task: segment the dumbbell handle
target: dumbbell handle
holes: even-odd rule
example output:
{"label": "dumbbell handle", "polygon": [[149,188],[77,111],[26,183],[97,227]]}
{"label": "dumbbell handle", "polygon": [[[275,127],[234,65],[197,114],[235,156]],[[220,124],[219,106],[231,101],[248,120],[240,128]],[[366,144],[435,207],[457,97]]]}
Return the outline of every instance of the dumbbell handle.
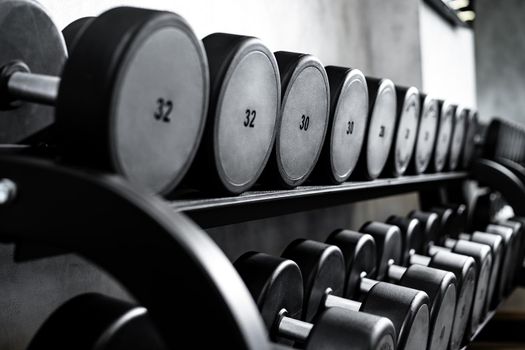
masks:
{"label": "dumbbell handle", "polygon": [[389,279],[397,282],[401,280],[402,277],[405,273],[407,269],[406,267],[401,266],[393,264],[392,264],[388,266],[387,275]]}
{"label": "dumbbell handle", "polygon": [[411,265],[416,264],[425,266],[429,266],[429,265],[431,261],[431,257],[426,256],[417,254],[414,254],[410,256],[409,264]]}
{"label": "dumbbell handle", "polygon": [[7,91],[12,100],[21,100],[48,105],[54,105],[57,99],[60,82],[60,78],[52,76],[23,72],[14,72],[9,77],[7,81]]}
{"label": "dumbbell handle", "polygon": [[353,311],[359,311],[362,305],[362,303],[352,300],[341,297],[329,294],[325,296],[324,307],[328,308],[335,307]]}
{"label": "dumbbell handle", "polygon": [[360,283],[360,289],[361,293],[368,293],[372,287],[376,285],[378,282],[378,281],[364,277],[362,277]]}
{"label": "dumbbell handle", "polygon": [[278,332],[279,336],[295,341],[299,341],[304,342],[306,341],[313,327],[313,324],[307,322],[284,316],[283,315],[280,319],[278,326]]}

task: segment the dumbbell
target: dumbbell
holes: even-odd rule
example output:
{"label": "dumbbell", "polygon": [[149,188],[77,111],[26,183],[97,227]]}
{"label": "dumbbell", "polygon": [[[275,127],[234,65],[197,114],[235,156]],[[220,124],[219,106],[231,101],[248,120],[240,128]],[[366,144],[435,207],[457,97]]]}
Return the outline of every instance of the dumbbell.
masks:
{"label": "dumbbell", "polygon": [[[455,204],[446,206],[436,207],[433,210],[437,213],[443,213],[441,223],[444,228],[443,237],[447,236],[454,237],[461,240],[465,240],[487,245],[490,247],[493,259],[492,268],[490,274],[489,287],[487,295],[487,303],[485,311],[496,306],[502,298],[501,290],[498,286],[506,279],[505,275],[509,272],[504,268],[502,263],[505,259],[505,248],[503,238],[500,236],[489,232],[475,231],[471,233],[466,233],[467,211],[466,205],[462,204]],[[444,238],[440,243],[446,246],[450,246],[454,245],[454,241],[449,238]]]}
{"label": "dumbbell", "polygon": [[523,228],[520,222],[508,220],[503,220],[495,224],[488,224],[484,231],[501,236],[505,246],[505,252],[503,264],[503,268],[505,271],[506,275],[502,276],[500,281],[501,285],[501,291],[505,296],[509,295],[513,287],[515,271],[517,266],[519,266],[519,261],[518,261],[520,245],[520,230]]}
{"label": "dumbbell", "polygon": [[516,248],[517,252],[516,253],[514,269],[514,278],[513,285],[516,285],[518,283],[523,265],[525,250],[525,217],[517,216],[513,216],[506,220],[500,220],[499,222],[505,225],[505,222],[512,224],[508,227],[511,227],[517,236],[518,240],[518,245]]}
{"label": "dumbbell", "polygon": [[[407,217],[393,216],[388,219],[388,223],[399,227],[404,241],[408,243],[402,245],[411,250],[409,253],[405,252],[405,256],[408,255],[408,262],[406,266],[417,264],[451,272],[455,274],[456,282],[457,299],[455,317],[450,342],[450,349],[460,349],[464,336],[467,329],[476,329],[470,317],[475,293],[477,271],[478,267],[475,261],[472,257],[448,252],[437,252],[434,256],[429,256],[418,254],[423,252],[426,245],[421,243],[421,239],[414,239],[410,240],[410,237],[417,237],[419,232],[424,232],[423,225],[418,219]],[[428,217],[432,220],[438,220],[437,214],[432,213]],[[411,246],[409,242],[415,242]]]}
{"label": "dumbbell", "polygon": [[270,339],[275,342],[303,347],[307,349],[345,349],[349,348],[364,349],[395,349],[396,333],[391,321],[386,318],[364,313],[355,312],[338,308],[330,308],[319,312],[315,311],[315,317],[300,317],[304,315],[303,304],[303,279],[298,265],[291,260],[262,253],[249,252],[241,256],[234,264],[247,286],[258,306],[269,332]]}
{"label": "dumbbell", "polygon": [[[501,290],[499,292],[505,296],[508,295],[512,288],[512,271],[516,266],[516,250],[522,250],[522,246],[523,234],[519,234],[524,226],[519,224],[513,223],[508,220],[501,218],[496,221],[492,220],[498,216],[500,196],[494,193],[487,193],[476,198],[472,213],[472,227],[476,230],[500,235],[503,239],[504,251],[504,256],[502,264],[502,270],[506,273],[500,276],[498,284]],[[519,218],[513,218],[514,221],[520,222]]]}
{"label": "dumbbell", "polygon": [[455,110],[454,106],[447,100],[438,100],[439,118],[437,130],[434,150],[431,163],[432,170],[436,172],[440,172],[444,169],[449,152],[452,134],[452,123]]}
{"label": "dumbbell", "polygon": [[452,136],[450,147],[449,155],[447,165],[448,170],[452,171],[457,169],[460,164],[460,158],[464,142],[468,112],[466,108],[462,106],[455,106],[455,110],[454,114]]}
{"label": "dumbbell", "polygon": [[325,69],[328,77],[330,88],[330,115],[326,137],[319,159],[312,175],[312,180],[318,183],[338,184],[347,180],[354,170],[361,151],[368,122],[368,112],[369,106],[367,85],[363,73],[357,69],[335,66],[326,66]]}
{"label": "dumbbell", "polygon": [[305,182],[316,165],[322,149],[329,123],[330,109],[330,88],[327,73],[320,61],[315,56],[299,53],[280,51],[275,54],[281,78],[282,92],[282,98],[280,110],[280,120],[277,130],[275,142],[268,165],[264,171],[262,181],[269,183],[278,184],[287,188],[293,188]]}
{"label": "dumbbell", "polygon": [[421,107],[420,118],[415,148],[411,168],[414,174],[421,174],[425,172],[429,166],[434,148],[439,114],[439,106],[437,100],[425,94],[421,94]]}
{"label": "dumbbell", "polygon": [[428,345],[428,349],[448,349],[454,316],[456,303],[456,278],[452,272],[432,268],[419,265],[414,265],[407,267],[400,266],[402,258],[402,239],[400,230],[397,226],[376,222],[368,222],[362,226],[358,233],[346,230],[338,232],[331,237],[330,241],[352,256],[355,255],[356,246],[377,246],[375,257],[370,252],[368,258],[375,262],[377,268],[376,273],[376,279],[389,281],[407,287],[424,291],[429,296],[430,318],[430,329]]}
{"label": "dumbbell", "polygon": [[10,15],[2,17],[0,43],[0,125],[6,136],[2,143],[22,142],[38,134],[49,134],[43,141],[57,144],[64,161],[122,175],[131,182],[153,193],[166,194],[172,191],[184,175],[193,159],[201,138],[208,101],[209,77],[207,60],[201,43],[183,18],[173,13],[126,7],[112,9],[92,20],[75,43],[59,77],[61,68],[66,56],[64,41],[61,34],[45,11],[37,3],[27,0],[16,0],[0,2],[0,12]]}
{"label": "dumbbell", "polygon": [[[501,301],[503,294],[501,287],[508,280],[507,275],[511,266],[512,256],[506,257],[507,253],[504,238],[507,234],[502,232],[501,236],[490,231],[492,230],[475,231],[471,234],[465,233],[467,209],[465,205],[461,204],[456,204],[447,206],[435,207],[431,210],[441,216],[442,238],[438,244],[452,247],[456,241],[444,237],[452,236],[460,239],[488,245],[491,250],[493,261],[489,281],[489,288],[487,292],[487,302],[484,311],[484,315],[490,307],[494,307]],[[509,253],[511,253],[513,248],[510,249]],[[452,233],[447,236],[447,232]],[[515,247],[511,245],[508,247]]]}
{"label": "dumbbell", "polygon": [[[97,293],[89,293],[76,296],[63,304],[48,317],[33,337],[27,349],[32,350],[45,350],[49,349],[66,350],[74,349],[85,350],[127,350],[131,349],[138,350],[165,350],[169,349],[158,333],[145,308],[122,300]],[[273,344],[259,344],[258,349],[291,350],[292,348],[283,345]],[[185,340],[181,334],[181,342],[191,342],[190,338]]]}
{"label": "dumbbell", "polygon": [[418,89],[414,87],[404,87],[397,85],[395,87],[397,99],[396,108],[397,116],[394,131],[394,137],[386,167],[389,173],[396,177],[401,176],[407,171],[414,151],[419,121],[420,107],[420,95]]}
{"label": "dumbbell", "polygon": [[210,68],[210,101],[203,141],[196,158],[185,180],[185,186],[202,189],[213,192],[237,194],[244,192],[254,185],[266,165],[272,150],[279,121],[281,102],[281,82],[277,62],[273,53],[258,38],[222,33],[215,33],[205,37],[202,41],[204,45]]}
{"label": "dumbbell", "polygon": [[[470,335],[475,332],[485,314],[487,302],[487,296],[489,288],[490,276],[492,268],[492,254],[491,249],[488,245],[473,242],[460,240],[461,241],[448,241],[449,245],[445,247],[440,246],[435,243],[429,245],[424,253],[432,256],[439,251],[449,251],[454,253],[473,257],[478,267],[477,272],[474,302],[472,307],[470,327]],[[422,224],[426,227],[425,223]]]}
{"label": "dumbbell", "polygon": [[65,302],[48,317],[33,337],[27,349],[32,350],[40,350],[53,349],[62,350],[77,349],[94,350],[98,349],[115,350],[135,349],[140,350],[167,350],[168,346],[163,341],[149,317],[145,308],[111,297],[96,293],[88,293],[79,295]]}
{"label": "dumbbell", "polygon": [[368,125],[366,130],[362,149],[354,173],[356,178],[369,180],[376,179],[382,172],[386,164],[390,151],[394,135],[394,129],[396,121],[396,112],[397,100],[394,83],[391,80],[366,77],[369,96],[369,110]]}
{"label": "dumbbell", "polygon": [[[300,268],[303,275],[305,298],[303,302],[303,315],[306,319],[313,318],[316,314],[332,307],[336,307],[378,315],[390,319],[393,323],[397,336],[397,349],[422,349],[426,347],[428,336],[428,296],[423,292],[383,282],[374,283],[374,287],[364,281],[373,281],[359,276],[352,276],[350,271],[358,269],[349,261],[344,259],[343,254],[337,246],[316,241],[299,239],[291,243],[283,252],[282,256],[296,262]],[[361,293],[359,284],[363,285],[364,295],[361,302],[355,300],[355,296]],[[359,280],[358,285],[354,285],[354,280]]]}

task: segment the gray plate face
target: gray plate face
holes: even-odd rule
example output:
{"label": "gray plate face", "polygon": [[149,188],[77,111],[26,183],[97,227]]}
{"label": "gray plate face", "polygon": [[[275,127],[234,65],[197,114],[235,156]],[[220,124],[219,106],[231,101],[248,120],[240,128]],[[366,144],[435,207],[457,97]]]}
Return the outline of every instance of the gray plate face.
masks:
{"label": "gray plate face", "polygon": [[443,170],[448,153],[450,145],[452,134],[453,116],[454,108],[450,105],[449,105],[441,116],[441,118],[437,135],[435,154],[434,163],[435,170],[439,172]]}
{"label": "gray plate face", "polygon": [[465,134],[465,125],[466,111],[464,108],[457,116],[454,122],[454,127],[452,139],[450,149],[449,162],[449,166],[451,170],[455,170],[457,167],[462,146]]}
{"label": "gray plate face", "polygon": [[418,123],[419,106],[417,101],[418,95],[411,95],[405,103],[399,122],[396,138],[395,153],[395,161],[396,173],[401,175],[405,173],[414,150],[414,146],[416,139]]}
{"label": "gray plate face", "polygon": [[370,119],[370,123],[368,132],[367,151],[367,164],[369,173],[374,178],[379,176],[386,162],[392,142],[396,115],[396,98],[393,88],[388,88],[380,91],[376,99],[373,109]]}
{"label": "gray plate face", "polygon": [[473,304],[472,317],[472,322],[471,333],[474,333],[481,322],[484,311],[485,306],[489,287],[489,281],[491,266],[490,259],[486,259],[483,264],[480,270],[476,290],[475,296]]}
{"label": "gray plate face", "polygon": [[125,176],[135,183],[156,193],[160,192],[179,177],[181,171],[198,142],[198,137],[204,116],[206,96],[204,86],[204,78],[205,74],[197,47],[185,31],[174,27],[164,27],[152,33],[136,51],[119,73],[119,82],[115,88],[114,116],[113,125],[115,157]]}
{"label": "gray plate face", "polygon": [[435,139],[439,112],[438,105],[436,100],[432,100],[432,103],[424,104],[423,107],[419,128],[415,154],[416,173],[422,173],[427,169],[430,162]]}
{"label": "gray plate face", "polygon": [[[0,68],[13,60],[20,60],[26,63],[32,72],[42,74],[57,76],[61,74],[63,65],[66,59],[66,49],[61,33],[47,14],[36,2],[20,0],[2,0],[0,4]],[[53,107],[30,103],[17,103],[18,107],[10,110],[0,110],[0,143],[6,144],[19,142],[52,124],[54,120],[54,111]]]}
{"label": "gray plate face", "polygon": [[463,167],[467,167],[469,164],[473,155],[475,147],[475,140],[477,125],[477,116],[469,118],[468,125],[466,132],[465,139],[465,143],[463,157],[462,161]]}
{"label": "gray plate face", "polygon": [[329,97],[323,75],[317,67],[310,66],[303,69],[290,84],[288,91],[283,101],[281,125],[278,142],[278,157],[284,177],[293,181],[301,179],[312,170],[321,147],[327,124]]}
{"label": "gray plate face", "polygon": [[460,349],[461,345],[466,329],[469,316],[469,312],[473,302],[475,287],[475,269],[471,268],[467,273],[463,282],[461,288],[458,298],[450,343],[450,349],[455,350]]}
{"label": "gray plate face", "polygon": [[216,147],[217,165],[223,172],[230,184],[241,187],[254,181],[260,172],[272,144],[278,113],[279,92],[274,67],[269,57],[263,51],[253,50],[246,54],[232,69],[229,79],[223,82],[222,98],[217,106],[216,125]]}
{"label": "gray plate face", "polygon": [[358,160],[363,143],[366,129],[368,110],[368,94],[366,88],[361,79],[353,78],[340,94],[338,105],[334,117],[331,140],[331,161],[333,170],[336,175],[341,178],[347,178],[353,170]]}
{"label": "gray plate face", "polygon": [[414,318],[404,349],[407,350],[418,350],[425,349],[428,339],[428,335],[429,331],[428,327],[429,319],[429,311],[427,305],[422,305],[417,312]]}
{"label": "gray plate face", "polygon": [[456,304],[456,289],[454,285],[450,285],[446,291],[440,306],[439,312],[435,319],[435,323],[431,325],[433,328],[431,336],[429,350],[446,350],[448,346],[452,329]]}

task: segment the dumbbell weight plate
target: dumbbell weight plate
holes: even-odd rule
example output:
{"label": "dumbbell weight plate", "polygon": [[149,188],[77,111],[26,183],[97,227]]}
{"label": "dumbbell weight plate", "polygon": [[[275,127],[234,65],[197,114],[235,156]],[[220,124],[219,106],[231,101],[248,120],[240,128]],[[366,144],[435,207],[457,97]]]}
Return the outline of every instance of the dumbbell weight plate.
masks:
{"label": "dumbbell weight plate", "polygon": [[62,34],[64,38],[66,46],[69,52],[73,50],[73,46],[76,42],[81,36],[87,27],[96,17],[84,17],[76,20],[68,25],[62,30]]}
{"label": "dumbbell weight plate", "polygon": [[457,106],[455,110],[453,122],[453,127],[452,136],[449,155],[448,162],[448,170],[456,170],[460,163],[460,159],[462,148],[464,144],[465,132],[468,112],[465,108],[461,106]]}
{"label": "dumbbell weight plate", "polygon": [[392,225],[399,227],[402,235],[402,255],[401,264],[405,266],[409,265],[410,256],[415,253],[422,253],[426,244],[425,236],[422,230],[422,225],[418,219],[405,217],[401,216],[393,215],[386,220],[386,223]]}
{"label": "dumbbell weight plate", "polygon": [[473,303],[475,291],[476,275],[476,264],[474,258],[447,252],[439,252],[430,259],[429,267],[440,269],[452,272],[455,274],[457,282],[457,299],[454,323],[450,340],[450,349],[455,350],[459,349],[462,343],[465,333]]}
{"label": "dumbbell weight plate", "polygon": [[[302,313],[303,293],[303,283],[300,271],[297,265],[290,260],[286,260],[272,257],[265,254],[251,252],[245,254],[238,259],[234,264],[237,270],[244,281],[259,308],[264,322],[269,330],[274,329],[279,313],[284,309],[287,311],[286,316],[291,318],[300,319]],[[270,332],[270,336],[273,341],[290,345],[294,343],[291,341],[278,336],[274,332]]]}
{"label": "dumbbell weight plate", "polygon": [[[105,169],[112,169],[149,191],[162,194],[169,193],[181,179],[190,165],[201,139],[207,108],[209,79],[207,62],[202,45],[184,19],[172,13],[125,7],[109,10],[92,21],[74,45],[62,76],[56,110],[58,125],[67,157],[73,162],[78,158]],[[95,131],[100,137],[93,137]]]}
{"label": "dumbbell weight plate", "polygon": [[204,135],[204,141],[198,152],[197,158],[187,178],[192,185],[235,194],[239,194],[248,189],[254,184],[264,169],[273,147],[280,106],[281,87],[277,63],[272,52],[257,38],[220,33],[216,33],[205,37],[203,41],[209,61],[211,85],[210,104]]}
{"label": "dumbbell weight plate", "polygon": [[145,308],[103,295],[95,293],[90,293],[77,296],[69,300],[52,313],[39,329],[31,341],[28,350],[43,350],[52,349],[61,350],[74,349],[93,350],[97,349],[114,350],[134,349],[139,350],[167,350],[168,348],[158,333],[149,317]]}
{"label": "dumbbell weight plate", "polygon": [[362,148],[368,121],[368,90],[364,75],[357,69],[333,66],[326,66],[326,70],[330,85],[331,109],[327,135],[320,158],[314,171],[315,177],[321,181],[336,184],[343,182],[350,176],[356,165]]}
{"label": "dumbbell weight plate", "polygon": [[448,100],[443,101],[438,99],[439,119],[437,133],[435,143],[433,158],[433,171],[440,172],[444,169],[449,152],[452,135],[453,119],[455,108]]}
{"label": "dumbbell weight plate", "polygon": [[364,272],[367,277],[375,277],[377,270],[377,256],[375,243],[371,235],[345,235],[343,230],[336,230],[330,234],[326,242],[327,244],[336,245],[342,249],[346,266],[347,276],[343,297],[351,299],[356,299],[360,296],[359,287],[361,280],[360,274]]}
{"label": "dumbbell weight plate", "polygon": [[358,177],[364,178],[369,180],[377,178],[384,169],[390,150],[394,134],[394,128],[396,120],[396,98],[395,87],[392,81],[388,79],[378,79],[366,77],[369,94],[369,121],[367,130],[365,134],[364,148],[361,153],[356,170],[358,171]]}
{"label": "dumbbell weight plate", "polygon": [[[399,282],[399,285],[415,289],[424,291],[428,294],[430,302],[430,315],[431,325],[429,337],[429,350],[436,349],[447,349],[450,340],[456,305],[456,288],[455,284],[456,280],[453,274],[449,272],[420,265],[410,265]],[[432,275],[428,272],[432,270]]]}
{"label": "dumbbell weight plate", "polygon": [[476,136],[478,128],[478,112],[470,109],[469,108],[466,126],[464,146],[463,149],[463,154],[461,162],[463,168],[467,168],[470,166],[472,159],[474,155],[476,139]]}
{"label": "dumbbell weight plate", "polygon": [[314,169],[322,149],[328,125],[330,109],[330,89],[327,75],[325,69],[316,57],[309,55],[281,51],[275,53],[281,77],[282,93],[281,117],[275,143],[275,158],[269,161],[276,161],[281,183],[287,187],[294,187],[303,183]]}
{"label": "dumbbell weight plate", "polygon": [[301,319],[310,322],[314,322],[319,310],[322,309],[321,304],[325,299],[326,286],[330,286],[332,295],[341,296],[344,292],[345,266],[339,250],[336,246],[323,244],[319,242],[308,240],[298,239],[287,246],[282,255],[283,258],[289,259],[297,263],[301,268],[308,267],[309,271],[316,271],[309,276],[303,275],[304,289],[304,303]]}
{"label": "dumbbell weight plate", "polygon": [[[61,34],[46,11],[38,3],[25,0],[0,1],[0,71],[4,65],[16,60],[20,60],[26,63],[34,73],[58,76],[62,71],[66,56],[66,48]],[[2,100],[4,96],[0,96],[0,144],[12,144],[21,142],[49,126],[54,122],[53,107],[37,104],[15,102],[15,109],[9,101]]]}
{"label": "dumbbell weight plate", "polygon": [[389,155],[390,160],[388,165],[392,170],[393,176],[400,176],[405,173],[411,161],[414,150],[418,127],[420,110],[420,104],[419,91],[414,87],[409,88],[396,86],[397,106],[397,120],[395,128],[393,145]]}
{"label": "dumbbell weight plate", "polygon": [[415,154],[413,159],[414,169],[416,174],[424,173],[427,169],[431,159],[435,142],[439,112],[438,104],[436,100],[427,95],[422,95],[421,98],[422,104],[420,121],[415,150]]}

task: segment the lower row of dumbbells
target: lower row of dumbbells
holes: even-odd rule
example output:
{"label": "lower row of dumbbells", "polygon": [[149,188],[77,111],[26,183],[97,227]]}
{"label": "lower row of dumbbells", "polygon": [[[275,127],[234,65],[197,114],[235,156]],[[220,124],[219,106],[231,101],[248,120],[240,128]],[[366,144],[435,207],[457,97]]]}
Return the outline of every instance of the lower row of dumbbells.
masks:
{"label": "lower row of dumbbells", "polygon": [[[458,349],[472,337],[491,309],[496,308],[513,287],[518,264],[522,259],[524,218],[516,217],[489,225],[481,232],[461,233],[456,240],[445,234],[438,239],[427,234],[438,226],[442,230],[451,228],[450,218],[454,216],[456,225],[460,225],[465,205],[454,205],[426,211],[414,211],[405,216],[391,216],[384,222],[373,221],[365,224],[357,231],[342,229],[332,232],[324,242],[302,239],[291,242],[279,257],[257,252],[249,252],[236,259],[234,265],[257,304],[272,341],[278,344],[309,349]],[[51,316],[33,339],[30,349],[43,349],[60,341],[103,341],[110,345],[109,349],[124,349],[127,345],[137,347],[137,337],[146,349],[166,349],[149,321],[145,309],[101,295],[90,294],[80,296],[66,303]],[[117,319],[125,319],[108,337],[107,328]],[[71,330],[64,333],[64,326]],[[60,337],[53,333],[60,330]],[[77,321],[71,322],[73,316]]]}
{"label": "lower row of dumbbells", "polygon": [[[60,33],[42,8],[26,0],[0,1],[0,10],[22,20],[3,23],[0,46],[6,48],[0,56],[0,124],[5,123],[3,144],[36,140],[54,150],[62,160],[120,174],[151,192],[167,195],[182,181],[183,187],[227,192],[237,194],[250,188],[258,181],[264,186],[292,188],[310,179],[319,184],[338,184],[349,178],[370,180],[382,175],[388,177],[468,167],[473,151],[477,112],[421,93],[414,87],[396,86],[391,80],[366,77],[360,70],[347,67],[325,66],[313,55],[281,51],[273,53],[257,38],[216,32],[199,41],[185,20],[174,13],[126,7],[112,9],[95,18],[83,18],[74,22]],[[43,41],[50,53],[44,57],[36,50]],[[69,53],[66,61],[64,37]],[[42,131],[52,126],[52,133]],[[44,105],[54,105],[54,111]]]}

